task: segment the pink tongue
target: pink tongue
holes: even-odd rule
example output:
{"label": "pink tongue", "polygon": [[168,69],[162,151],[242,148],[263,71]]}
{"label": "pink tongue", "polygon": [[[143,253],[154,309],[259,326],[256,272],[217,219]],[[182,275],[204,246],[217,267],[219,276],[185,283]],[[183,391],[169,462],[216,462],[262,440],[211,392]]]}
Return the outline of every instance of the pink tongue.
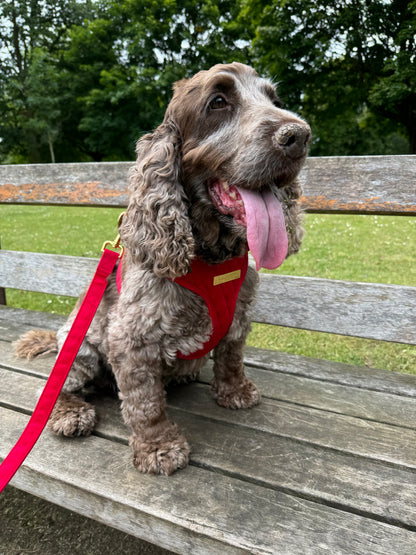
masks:
{"label": "pink tongue", "polygon": [[256,269],[258,270],[262,267],[268,269],[274,269],[280,266],[286,257],[288,246],[288,242],[283,211],[280,203],[270,189],[261,192],[238,188],[243,201],[246,214],[247,228],[247,239],[249,248],[256,262]]}

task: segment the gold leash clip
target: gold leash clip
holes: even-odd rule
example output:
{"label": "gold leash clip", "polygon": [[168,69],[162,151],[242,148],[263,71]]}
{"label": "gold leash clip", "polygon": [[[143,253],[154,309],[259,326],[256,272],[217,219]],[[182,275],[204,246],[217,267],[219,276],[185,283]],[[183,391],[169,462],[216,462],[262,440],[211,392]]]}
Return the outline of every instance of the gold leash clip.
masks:
{"label": "gold leash clip", "polygon": [[[123,256],[124,248],[121,244],[120,234],[118,234],[114,241],[105,241],[102,246],[101,250],[103,253],[105,249],[111,248],[116,250],[120,249],[119,256],[120,259]],[[123,217],[125,214],[125,212],[122,212],[119,217],[118,220],[118,228],[119,228],[122,222]]]}

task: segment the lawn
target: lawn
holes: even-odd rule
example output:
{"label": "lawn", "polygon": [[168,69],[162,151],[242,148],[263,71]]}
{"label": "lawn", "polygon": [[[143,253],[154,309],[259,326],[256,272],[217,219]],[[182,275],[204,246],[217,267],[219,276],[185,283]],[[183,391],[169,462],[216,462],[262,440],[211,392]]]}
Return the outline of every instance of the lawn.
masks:
{"label": "lawn", "polygon": [[[399,284],[416,286],[416,218],[406,217],[324,215],[310,214],[305,217],[306,234],[301,252],[287,260],[276,273],[360,281]],[[23,250],[93,257],[98,256],[103,240],[115,238],[119,209],[96,208],[9,206],[3,204],[0,208],[0,239],[2,249]],[[416,373],[416,348],[403,345],[378,342],[255,324],[248,340],[250,345],[343,362],[371,366],[404,372]],[[76,300],[63,297],[54,297],[28,292],[7,290],[8,305],[67,314]]]}

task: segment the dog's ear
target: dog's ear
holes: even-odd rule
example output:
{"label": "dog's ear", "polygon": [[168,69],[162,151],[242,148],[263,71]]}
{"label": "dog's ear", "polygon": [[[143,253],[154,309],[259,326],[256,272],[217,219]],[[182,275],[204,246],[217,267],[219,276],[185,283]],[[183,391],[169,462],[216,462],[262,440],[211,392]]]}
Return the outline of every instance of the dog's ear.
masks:
{"label": "dog's ear", "polygon": [[300,248],[304,235],[303,222],[303,213],[298,199],[302,196],[302,189],[300,181],[296,180],[291,183],[277,190],[275,194],[282,205],[288,239],[288,248],[287,257],[298,252]]}
{"label": "dog's ear", "polygon": [[153,270],[158,277],[176,278],[189,272],[194,252],[194,241],[188,216],[187,201],[180,179],[180,161],[181,139],[176,126],[171,122],[165,122],[152,133],[146,135],[138,141],[136,150],[137,154],[137,161],[130,176],[130,201],[120,228],[120,235],[123,243],[129,250],[133,258],[147,268]]}

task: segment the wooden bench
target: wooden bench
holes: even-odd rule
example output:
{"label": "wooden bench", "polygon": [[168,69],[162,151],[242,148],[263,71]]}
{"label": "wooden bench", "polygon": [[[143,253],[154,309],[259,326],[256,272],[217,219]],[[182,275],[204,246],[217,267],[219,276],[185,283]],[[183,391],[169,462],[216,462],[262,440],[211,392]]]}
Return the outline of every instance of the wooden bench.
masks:
{"label": "wooden bench", "polygon": [[[117,401],[107,398],[99,400],[99,424],[92,437],[72,440],[57,438],[46,430],[12,482],[13,486],[180,554],[285,553],[416,554],[416,376],[251,348],[246,349],[247,373],[264,394],[261,405],[249,411],[232,411],[219,408],[209,395],[210,365],[203,371],[199,383],[168,389],[169,413],[185,433],[192,447],[191,466],[168,478],[141,475],[133,468],[127,432],[120,416]],[[416,341],[416,288],[263,274],[255,316],[257,322],[414,345]],[[306,211],[367,214],[416,215],[416,156],[388,156],[384,157],[310,158],[301,175],[305,193],[302,201]],[[29,166],[0,166],[0,199],[1,203],[125,206],[128,162]],[[22,431],[53,364],[53,356],[29,362],[13,358],[11,342],[32,327],[55,329],[63,322],[63,317],[4,306],[0,311],[0,461],[4,458]],[[0,251],[0,286],[76,297],[92,276],[97,261],[90,259],[32,253]]]}

